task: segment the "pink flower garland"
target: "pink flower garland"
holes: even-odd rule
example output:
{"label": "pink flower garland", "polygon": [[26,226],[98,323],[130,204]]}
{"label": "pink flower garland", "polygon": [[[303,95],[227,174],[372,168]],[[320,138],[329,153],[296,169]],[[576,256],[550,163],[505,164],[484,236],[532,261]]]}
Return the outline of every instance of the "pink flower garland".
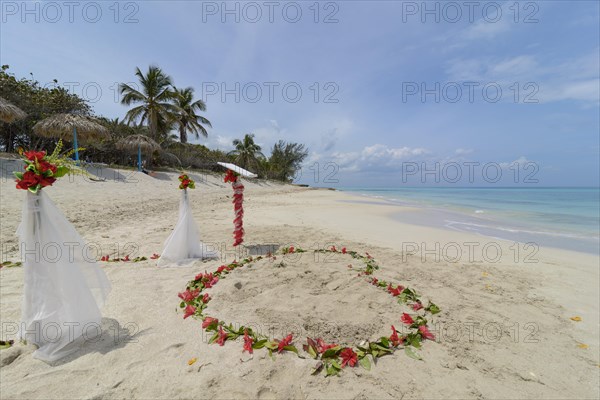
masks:
{"label": "pink flower garland", "polygon": [[244,187],[237,175],[233,171],[229,170],[224,178],[224,182],[231,182],[234,193],[233,197],[234,211],[235,216],[234,221],[234,246],[237,246],[243,242],[244,231],[243,226],[243,217],[244,213],[243,206],[243,197]]}

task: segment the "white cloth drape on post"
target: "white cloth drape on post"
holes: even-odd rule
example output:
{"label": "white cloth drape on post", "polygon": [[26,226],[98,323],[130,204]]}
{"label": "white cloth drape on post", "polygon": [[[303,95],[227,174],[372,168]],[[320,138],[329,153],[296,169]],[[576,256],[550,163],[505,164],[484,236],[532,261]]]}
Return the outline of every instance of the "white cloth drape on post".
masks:
{"label": "white cloth drape on post", "polygon": [[183,189],[180,202],[178,222],[170,235],[166,240],[164,245],[164,249],[157,263],[159,267],[176,265],[180,266],[188,264],[200,259],[213,259],[218,257],[218,252],[200,241],[200,236],[198,228],[194,220],[188,197],[187,189]]}
{"label": "white cloth drape on post", "polygon": [[101,332],[101,314],[100,309],[103,305],[111,287],[107,277],[96,262],[94,248],[88,246],[72,225],[46,194],[42,189],[36,194],[27,192],[22,215],[22,220],[17,232],[20,239],[21,254],[24,260],[24,291],[20,331],[21,338],[39,347],[33,354],[34,357],[49,362],[55,361],[78,349],[77,345],[68,346],[75,341],[91,340]]}

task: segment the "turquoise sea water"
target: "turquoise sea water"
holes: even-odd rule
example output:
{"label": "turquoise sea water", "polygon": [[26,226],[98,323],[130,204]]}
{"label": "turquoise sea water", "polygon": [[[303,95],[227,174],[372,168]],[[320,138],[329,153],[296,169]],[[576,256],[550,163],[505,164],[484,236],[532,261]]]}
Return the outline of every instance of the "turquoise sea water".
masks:
{"label": "turquoise sea water", "polygon": [[416,216],[404,213],[400,217],[404,222],[476,233],[486,236],[522,242],[533,242],[542,245],[598,254],[600,250],[600,188],[408,188],[386,189],[346,188],[342,190],[368,197],[382,199],[391,203],[422,207],[427,211]]}

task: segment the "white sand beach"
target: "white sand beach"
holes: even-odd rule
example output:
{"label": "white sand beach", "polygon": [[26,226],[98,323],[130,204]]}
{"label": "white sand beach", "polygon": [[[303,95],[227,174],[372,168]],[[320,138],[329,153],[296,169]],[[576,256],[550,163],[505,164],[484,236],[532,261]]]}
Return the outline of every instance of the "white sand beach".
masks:
{"label": "white sand beach", "polygon": [[[103,310],[103,331],[100,339],[87,342],[80,350],[51,366],[31,357],[32,347],[16,343],[12,348],[0,351],[0,394],[3,399],[230,398],[330,398],[343,399],[382,398],[476,399],[480,398],[597,399],[600,395],[598,257],[542,247],[529,263],[522,254],[516,259],[510,243],[478,236],[399,223],[392,215],[396,213],[419,213],[417,209],[360,201],[347,193],[260,181],[245,181],[245,245],[279,244],[307,249],[328,248],[333,245],[371,254],[381,267],[376,276],[407,284],[442,308],[429,322],[437,342],[426,342],[420,352],[424,360],[411,359],[401,352],[380,358],[370,371],[346,367],[338,378],[309,374],[315,361],[284,353],[271,360],[264,349],[242,354],[242,344],[209,345],[198,320],[184,319],[177,295],[197,273],[213,270],[239,256],[232,247],[232,223],[231,186],[222,182],[222,175],[195,175],[197,188],[189,193],[194,215],[201,231],[203,242],[218,245],[223,259],[174,268],[156,268],[156,261],[100,263],[111,281],[112,291]],[[213,298],[208,308],[211,316],[275,332],[278,337],[290,331],[299,343],[309,336],[349,343],[390,334],[390,325],[402,326],[398,319],[403,309],[384,293],[360,282],[350,265],[357,262],[344,256],[325,259],[310,252],[261,261],[246,269],[237,270],[210,292]],[[109,175],[107,182],[93,182],[85,178],[63,179],[46,191],[82,235],[99,250],[97,256],[147,256],[158,253],[177,220],[179,196],[175,173],[161,173],[158,179],[136,172],[127,172],[127,182],[119,182]],[[4,178],[0,187],[2,260],[19,261],[18,240],[14,233],[20,220],[24,193],[14,189],[13,180]],[[0,269],[0,311],[2,318],[2,339],[11,339],[9,334],[20,318],[23,267]],[[469,250],[463,243],[477,243],[472,261],[465,252],[459,262],[450,262],[448,254],[411,255],[406,255],[407,243],[443,248],[449,243],[459,243],[460,250]],[[497,263],[484,260],[480,249],[489,242],[499,243],[503,252]],[[569,319],[579,315],[580,322]]]}

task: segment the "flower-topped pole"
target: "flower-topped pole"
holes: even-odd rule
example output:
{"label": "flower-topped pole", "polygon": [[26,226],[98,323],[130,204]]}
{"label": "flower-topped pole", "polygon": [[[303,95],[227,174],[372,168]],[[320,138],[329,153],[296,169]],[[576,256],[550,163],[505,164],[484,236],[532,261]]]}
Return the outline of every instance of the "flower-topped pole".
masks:
{"label": "flower-topped pole", "polygon": [[[24,282],[20,337],[39,347],[32,356],[51,363],[78,349],[69,345],[81,337],[89,334],[83,329],[90,324],[100,324],[101,318],[100,309],[110,289],[110,284],[106,276],[95,261],[86,256],[86,244],[67,219],[45,194],[44,188],[52,186],[57,179],[78,168],[75,161],[69,158],[76,150],[61,154],[62,144],[60,140],[52,155],[47,155],[45,151],[29,151],[21,152],[25,162],[24,172],[15,172],[17,189],[26,190],[27,195],[24,203],[22,220],[17,232],[20,238],[20,246],[24,269]],[[58,338],[50,338],[39,334],[40,330],[52,325],[59,328]],[[48,255],[44,250],[49,247],[56,249],[52,255]]]}
{"label": "flower-topped pole", "polygon": [[244,186],[241,182],[237,173],[231,170],[228,170],[224,179],[224,182],[231,182],[234,193],[233,197],[234,211],[235,215],[234,222],[234,242],[233,246],[237,246],[243,242],[244,231],[243,226],[243,217],[244,213],[243,206],[243,198]]}
{"label": "flower-topped pole", "polygon": [[235,216],[234,221],[234,246],[237,246],[243,242],[244,233],[243,224],[243,217],[244,213],[243,206],[243,198],[244,186],[241,181],[241,176],[248,178],[256,178],[257,175],[236,165],[229,163],[218,162],[218,164],[228,169],[223,182],[231,182],[234,191],[233,200]]}
{"label": "flower-topped pole", "polygon": [[180,266],[192,263],[198,259],[208,259],[217,257],[219,255],[214,251],[208,250],[206,245],[201,242],[198,226],[194,220],[188,197],[188,189],[195,189],[195,182],[189,175],[183,173],[178,177],[179,183],[178,188],[182,191],[179,210],[179,217],[175,227],[165,242],[164,249],[157,262],[157,266],[161,267],[168,266]]}

